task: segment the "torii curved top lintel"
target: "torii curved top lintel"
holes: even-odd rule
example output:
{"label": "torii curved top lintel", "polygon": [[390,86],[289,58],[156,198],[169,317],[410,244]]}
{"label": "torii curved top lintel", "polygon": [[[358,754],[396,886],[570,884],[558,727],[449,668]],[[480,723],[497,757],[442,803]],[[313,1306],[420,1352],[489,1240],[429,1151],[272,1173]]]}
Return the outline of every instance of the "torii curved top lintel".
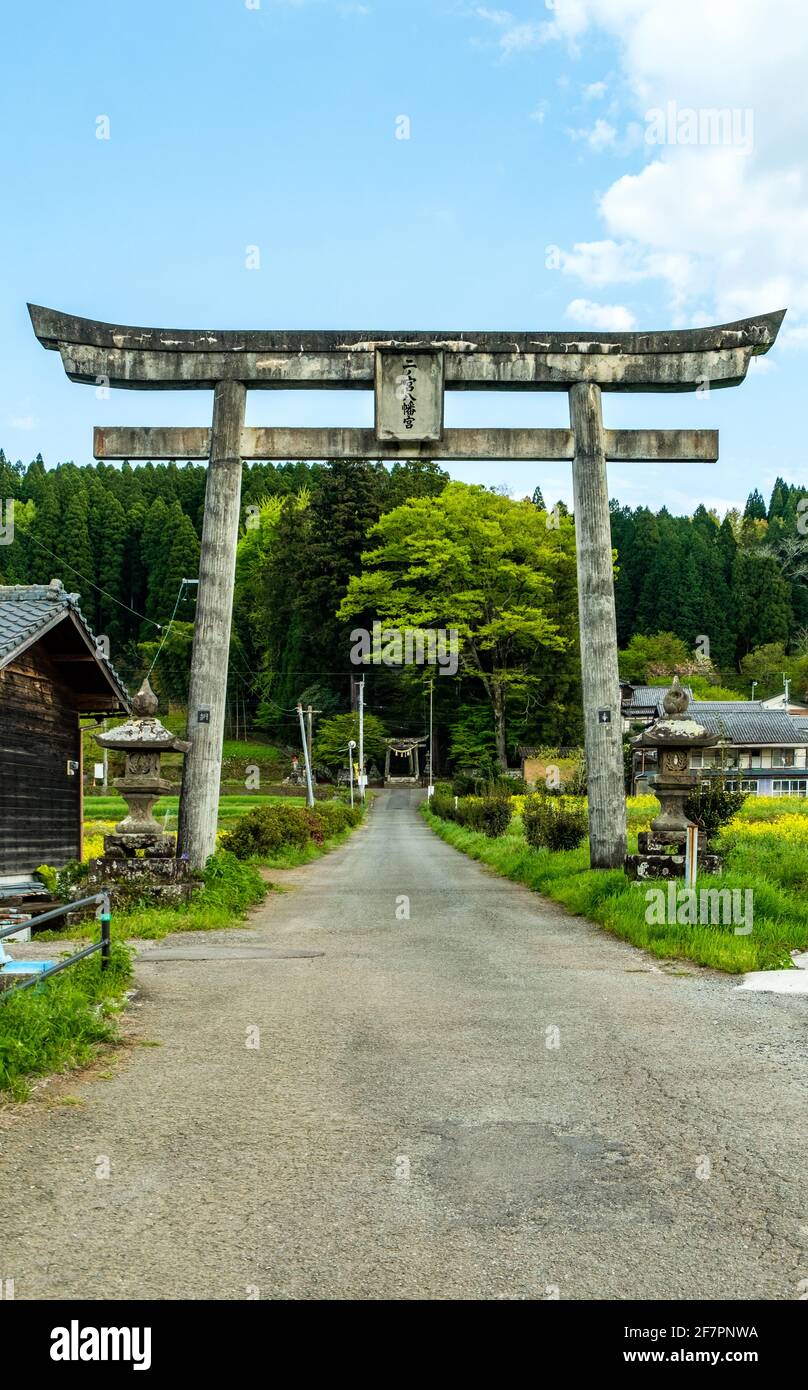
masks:
{"label": "torii curved top lintel", "polygon": [[448,353],[547,354],[617,354],[626,356],[714,351],[735,348],[750,348],[754,354],[766,353],[773,344],[787,310],[777,311],[716,326],[643,332],[493,332],[353,330],[209,330],[148,328],[119,325],[68,314],[31,303],[28,307],[35,334],[45,348],[58,349],[68,344],[143,352],[182,353],[278,352],[283,353],[364,353],[379,347],[404,347],[442,350]]}

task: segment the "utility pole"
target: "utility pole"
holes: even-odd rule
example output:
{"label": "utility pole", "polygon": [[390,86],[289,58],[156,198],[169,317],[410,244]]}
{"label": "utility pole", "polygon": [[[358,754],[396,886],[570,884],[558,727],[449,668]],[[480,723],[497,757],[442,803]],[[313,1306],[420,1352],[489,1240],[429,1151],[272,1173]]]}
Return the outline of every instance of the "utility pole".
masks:
{"label": "utility pole", "polygon": [[783,673],[784,693],[784,707],[788,710],[790,699],[790,690],[791,678],[786,677],[785,673]]}
{"label": "utility pole", "polygon": [[434,681],[430,679],[429,692],[429,743],[428,766],[428,800],[432,797],[434,789],[433,784],[433,697]]}
{"label": "utility pole", "polygon": [[323,712],[318,709],[313,709],[312,705],[309,703],[306,710],[307,728],[307,742],[308,748],[309,764],[312,770],[312,778],[314,777],[313,768],[313,755],[312,751],[313,745],[313,716]]}
{"label": "utility pole", "polygon": [[615,605],[605,447],[600,387],[591,382],[576,382],[569,391],[571,425],[574,432],[573,479],[584,718],[590,828],[590,863],[592,868],[623,868],[627,850],[626,807],[620,711]]}
{"label": "utility pole", "polygon": [[[105,745],[102,749],[103,763],[102,792],[106,797],[108,790],[108,751]],[[102,732],[106,733],[107,727],[107,720],[105,719],[102,724]]]}
{"label": "utility pole", "polygon": [[359,721],[359,789],[360,799],[364,804],[365,798],[364,740],[364,677],[359,685],[358,701]]}
{"label": "utility pole", "polygon": [[353,752],[356,746],[355,740],[350,740],[348,745],[349,763],[350,804],[353,809],[354,805],[354,788],[353,765]]}
{"label": "utility pole", "polygon": [[[307,804],[310,808],[314,806],[314,799],[310,759],[309,747],[304,726],[303,712],[302,705],[298,702],[297,709],[299,718],[302,744],[303,748],[307,787]],[[308,710],[311,711],[311,705]]]}
{"label": "utility pole", "polygon": [[754,679],[751,683],[752,693],[751,698],[753,702],[755,698],[755,693],[756,687],[759,682]]}
{"label": "utility pole", "polygon": [[215,849],[219,798],[237,543],[239,526],[242,466],[241,435],[245,416],[246,388],[243,382],[227,379],[216,383],[200,559],[199,586],[189,688],[187,736],[191,746],[184,762],[178,852],[187,855],[192,869],[201,870]]}

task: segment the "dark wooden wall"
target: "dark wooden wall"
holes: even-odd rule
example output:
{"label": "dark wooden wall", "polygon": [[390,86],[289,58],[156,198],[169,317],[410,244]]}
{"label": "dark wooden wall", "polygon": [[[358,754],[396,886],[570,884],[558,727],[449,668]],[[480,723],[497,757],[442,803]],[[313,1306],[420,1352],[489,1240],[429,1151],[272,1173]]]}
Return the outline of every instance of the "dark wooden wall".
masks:
{"label": "dark wooden wall", "polygon": [[[81,802],[82,776],[78,714],[67,689],[39,643],[0,673],[0,873],[30,872],[43,862],[56,867],[81,856]],[[67,775],[68,760],[78,761],[79,769],[73,776]]]}

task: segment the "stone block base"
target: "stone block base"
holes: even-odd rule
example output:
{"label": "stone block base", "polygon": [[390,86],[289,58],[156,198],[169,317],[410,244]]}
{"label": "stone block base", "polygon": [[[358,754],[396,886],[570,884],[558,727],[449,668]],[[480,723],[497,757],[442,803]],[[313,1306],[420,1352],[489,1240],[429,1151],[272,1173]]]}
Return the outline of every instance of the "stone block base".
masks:
{"label": "stone block base", "polygon": [[104,837],[105,859],[136,858],[142,850],[144,856],[151,858],[172,858],[176,852],[176,845],[173,838],[160,831],[134,834],[110,834]]}
{"label": "stone block base", "polygon": [[[650,830],[638,832],[638,849],[641,854],[672,853],[679,853],[684,855],[686,850],[686,835],[680,831],[661,831]],[[699,853],[706,849],[706,840],[703,832],[699,834]]]}
{"label": "stone block base", "polygon": [[[664,853],[643,853],[626,855],[625,872],[631,880],[685,879],[685,854],[672,854]],[[719,855],[712,854],[699,854],[698,873],[717,874],[722,871],[722,861]]]}
{"label": "stone block base", "polygon": [[195,890],[201,886],[200,882],[192,877],[190,867],[187,861],[163,857],[117,857],[106,855],[101,858],[90,861],[88,878],[81,885],[83,897],[86,884],[96,889],[109,889],[113,902],[118,898],[131,901],[139,892],[159,902],[170,904],[187,902]]}

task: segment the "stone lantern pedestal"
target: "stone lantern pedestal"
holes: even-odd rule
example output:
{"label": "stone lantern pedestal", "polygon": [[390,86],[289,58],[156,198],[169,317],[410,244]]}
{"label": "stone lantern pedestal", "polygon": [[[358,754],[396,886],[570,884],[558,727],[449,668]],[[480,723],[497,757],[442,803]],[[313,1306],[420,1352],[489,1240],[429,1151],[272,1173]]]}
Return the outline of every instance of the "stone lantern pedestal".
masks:
{"label": "stone lantern pedestal", "polygon": [[[625,871],[631,879],[685,878],[687,832],[694,826],[685,813],[685,802],[696,785],[697,777],[690,769],[690,750],[716,746],[720,739],[688,716],[689,698],[676,676],[663,702],[664,716],[656,720],[633,741],[636,747],[657,750],[657,772],[650,780],[651,789],[660,803],[661,810],[651,823],[650,831],[638,833],[638,854],[626,856]],[[706,874],[720,872],[720,856],[701,852],[707,848],[699,834],[699,865]]]}
{"label": "stone lantern pedestal", "polygon": [[187,899],[196,884],[191,878],[187,861],[177,859],[174,839],[165,833],[153,814],[153,805],[172,785],[160,775],[160,757],[166,751],[188,752],[190,744],[173,736],[156,717],[158,702],[146,678],[132,703],[132,717],[124,725],[96,738],[99,745],[107,749],[125,753],[125,773],[112,782],[127,802],[127,814],[104,839],[104,856],[90,862],[90,883],[112,887],[128,885],[133,898],[139,886],[145,895],[174,901]]}

